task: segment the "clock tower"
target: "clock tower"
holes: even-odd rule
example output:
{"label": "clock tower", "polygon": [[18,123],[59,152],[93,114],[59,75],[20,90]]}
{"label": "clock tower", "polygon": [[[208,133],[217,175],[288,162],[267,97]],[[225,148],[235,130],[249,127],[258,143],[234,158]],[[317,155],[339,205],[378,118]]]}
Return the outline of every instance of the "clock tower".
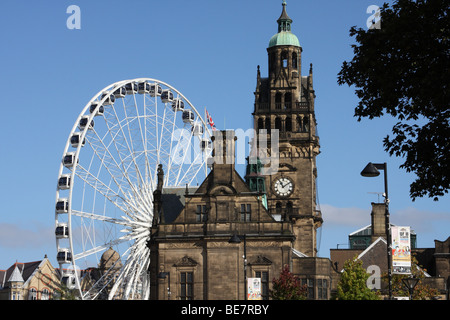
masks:
{"label": "clock tower", "polygon": [[[257,133],[257,141],[261,141],[261,135],[267,134],[267,149],[258,148],[259,155],[279,156],[278,169],[264,177],[267,203],[267,208],[275,219],[283,221],[290,221],[293,225],[295,236],[294,249],[310,257],[315,257],[317,253],[316,231],[322,224],[321,212],[317,210],[316,180],[317,176],[316,157],[319,153],[319,138],[317,134],[314,107],[315,93],[313,89],[313,74],[311,64],[308,75],[302,76],[301,61],[302,48],[297,37],[291,31],[292,20],[287,14],[285,1],[283,1],[281,15],[277,21],[278,25],[278,32],[270,39],[268,49],[268,77],[262,77],[259,65],[257,72],[257,84],[255,92],[255,100],[253,116],[255,129]],[[270,154],[270,146],[276,142],[271,140],[278,133],[278,155]]]}

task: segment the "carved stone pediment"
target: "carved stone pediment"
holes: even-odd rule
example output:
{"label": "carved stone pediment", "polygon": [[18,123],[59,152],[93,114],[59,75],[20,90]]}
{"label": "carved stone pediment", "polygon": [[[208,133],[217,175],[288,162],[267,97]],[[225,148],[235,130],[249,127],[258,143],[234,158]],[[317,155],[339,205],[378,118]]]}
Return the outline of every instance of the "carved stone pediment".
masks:
{"label": "carved stone pediment", "polygon": [[230,186],[222,185],[218,185],[211,189],[209,193],[211,195],[231,195],[236,193],[236,190]]}
{"label": "carved stone pediment", "polygon": [[272,261],[267,258],[266,257],[262,255],[259,255],[248,264],[253,265],[271,265],[272,263]]}
{"label": "carved stone pediment", "polygon": [[192,267],[197,265],[198,263],[193,259],[187,256],[184,256],[184,257],[177,261],[175,264],[176,267]]}
{"label": "carved stone pediment", "polygon": [[280,163],[279,166],[280,171],[298,171],[296,170],[298,169],[293,166],[287,163]]}

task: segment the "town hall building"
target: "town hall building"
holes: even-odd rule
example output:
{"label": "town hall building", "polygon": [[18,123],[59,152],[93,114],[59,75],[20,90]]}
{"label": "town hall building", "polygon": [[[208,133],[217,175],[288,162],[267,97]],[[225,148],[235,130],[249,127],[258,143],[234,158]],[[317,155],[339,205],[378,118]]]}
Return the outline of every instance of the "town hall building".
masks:
{"label": "town hall building", "polygon": [[[278,278],[285,265],[308,286],[308,299],[329,299],[332,281],[336,273],[332,267],[330,259],[317,257],[316,231],[323,223],[321,213],[317,208],[316,182],[317,176],[316,158],[320,151],[319,139],[316,128],[312,64],[307,75],[302,76],[302,49],[298,39],[291,31],[292,20],[287,13],[284,1],[281,15],[277,21],[279,31],[270,39],[268,49],[268,76],[264,78],[258,65],[253,116],[256,135],[248,162],[245,176],[241,177],[235,169],[235,154],[236,138],[233,130],[213,131],[213,161],[210,173],[199,187],[166,188],[162,185],[164,168],[160,168],[158,178],[160,182],[154,193],[154,218],[149,245],[152,253],[150,270],[151,280],[151,299],[194,299],[198,300],[237,299],[247,299],[247,278],[261,278],[261,297],[268,300],[273,278]],[[276,170],[270,170],[262,159],[277,158]],[[267,145],[257,145],[260,140],[267,140]],[[272,148],[277,143],[278,149]]]}

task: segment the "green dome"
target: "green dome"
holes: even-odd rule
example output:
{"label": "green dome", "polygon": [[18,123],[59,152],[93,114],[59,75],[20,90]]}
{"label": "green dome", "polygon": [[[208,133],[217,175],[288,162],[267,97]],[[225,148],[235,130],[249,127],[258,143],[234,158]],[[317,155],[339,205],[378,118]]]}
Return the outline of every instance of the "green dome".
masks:
{"label": "green dome", "polygon": [[272,36],[272,37],[269,42],[269,47],[287,45],[296,46],[300,47],[300,44],[298,39],[293,33],[286,31],[282,31]]}
{"label": "green dome", "polygon": [[277,21],[278,25],[278,33],[271,38],[269,42],[269,48],[275,46],[281,46],[285,45],[301,47],[298,39],[291,31],[291,27],[292,19],[288,15],[286,11],[286,5],[287,5],[285,1],[283,1],[283,7],[281,15]]}

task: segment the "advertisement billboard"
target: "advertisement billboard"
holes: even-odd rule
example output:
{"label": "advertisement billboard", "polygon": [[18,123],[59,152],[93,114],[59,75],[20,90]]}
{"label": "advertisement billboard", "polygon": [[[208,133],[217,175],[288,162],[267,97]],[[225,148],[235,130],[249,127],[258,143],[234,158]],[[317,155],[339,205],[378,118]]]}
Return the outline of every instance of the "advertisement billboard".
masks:
{"label": "advertisement billboard", "polygon": [[247,285],[247,300],[262,300],[261,293],[261,278],[248,278]]}
{"label": "advertisement billboard", "polygon": [[410,231],[410,227],[400,226],[391,226],[392,252],[392,270],[394,274],[411,274],[411,250]]}

